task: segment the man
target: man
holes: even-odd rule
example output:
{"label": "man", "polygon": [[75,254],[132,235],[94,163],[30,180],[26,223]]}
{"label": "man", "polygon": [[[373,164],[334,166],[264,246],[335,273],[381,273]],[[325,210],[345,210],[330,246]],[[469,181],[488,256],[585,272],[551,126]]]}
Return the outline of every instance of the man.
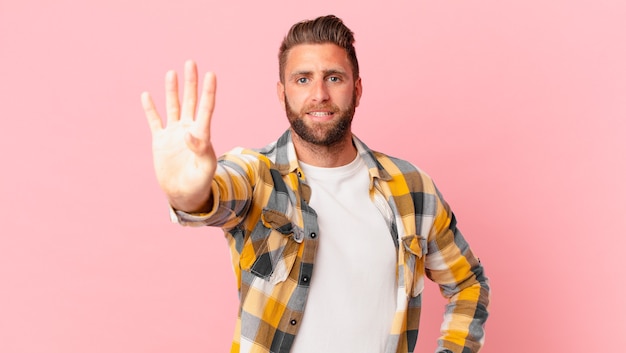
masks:
{"label": "man", "polygon": [[217,159],[212,147],[210,125],[215,99],[216,78],[213,73],[206,73],[197,112],[197,72],[194,62],[186,62],[182,108],[179,103],[176,74],[171,71],[166,74],[167,124],[165,128],[149,95],[144,92],[142,102],[153,136],[153,151],[156,176],[170,203],[174,221],[184,225],[208,225],[222,227],[230,246],[240,299],[240,310],[231,352],[413,352],[417,339],[424,275],[436,282],[448,299],[437,352],[477,352],[482,346],[489,294],[489,287],[481,265],[456,227],[455,217],[429,177],[411,164],[371,150],[351,133],[351,121],[363,93],[352,33],[336,16],[325,16],[295,24],[284,39],[279,52],[280,81],[277,85],[278,97],[284,105],[291,128],[276,141],[259,150],[238,148]]}

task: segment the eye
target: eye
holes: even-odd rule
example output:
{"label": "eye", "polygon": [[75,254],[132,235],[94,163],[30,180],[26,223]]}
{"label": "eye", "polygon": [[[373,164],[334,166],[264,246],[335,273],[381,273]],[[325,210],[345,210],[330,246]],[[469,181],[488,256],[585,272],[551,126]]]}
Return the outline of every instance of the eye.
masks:
{"label": "eye", "polygon": [[331,82],[339,82],[342,80],[338,77],[336,76],[332,76],[327,79]]}
{"label": "eye", "polygon": [[296,82],[300,84],[304,84],[309,82],[309,79],[305,77],[301,77],[297,79]]}

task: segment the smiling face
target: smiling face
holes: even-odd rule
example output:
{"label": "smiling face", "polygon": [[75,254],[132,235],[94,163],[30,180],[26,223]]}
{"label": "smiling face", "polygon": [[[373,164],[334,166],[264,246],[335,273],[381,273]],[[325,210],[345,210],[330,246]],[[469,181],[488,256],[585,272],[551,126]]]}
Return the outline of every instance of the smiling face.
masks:
{"label": "smiling face", "polygon": [[334,44],[326,43],[322,44],[302,44],[294,46],[288,53],[284,73],[284,83],[278,82],[278,95],[285,107],[287,116],[293,130],[302,140],[318,146],[331,146],[351,138],[351,124],[355,109],[358,106],[362,91],[360,78],[354,78],[351,64],[344,49]]}

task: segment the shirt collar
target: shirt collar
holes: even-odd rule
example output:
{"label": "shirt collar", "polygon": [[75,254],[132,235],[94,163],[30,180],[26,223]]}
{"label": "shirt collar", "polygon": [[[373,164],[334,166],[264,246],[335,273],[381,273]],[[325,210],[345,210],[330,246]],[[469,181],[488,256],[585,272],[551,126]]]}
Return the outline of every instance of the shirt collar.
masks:
{"label": "shirt collar", "polygon": [[[291,134],[291,130],[287,130],[276,142],[274,147],[276,155],[275,164],[282,176],[292,172],[300,173],[300,167],[298,163],[297,157]],[[375,156],[375,152],[371,149],[353,134],[352,139],[357,151],[368,167],[371,183],[372,186],[375,178],[381,179],[387,181],[391,179],[390,175],[380,163]]]}

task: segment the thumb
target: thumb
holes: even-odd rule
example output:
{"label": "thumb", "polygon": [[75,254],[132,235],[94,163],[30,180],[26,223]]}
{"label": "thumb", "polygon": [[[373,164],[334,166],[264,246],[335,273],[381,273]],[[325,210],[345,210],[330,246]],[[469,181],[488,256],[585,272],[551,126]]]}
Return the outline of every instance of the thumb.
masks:
{"label": "thumb", "polygon": [[205,139],[200,138],[196,136],[190,131],[188,131],[185,136],[185,140],[188,147],[192,152],[198,156],[203,156],[209,153],[211,149],[211,146],[209,141]]}

